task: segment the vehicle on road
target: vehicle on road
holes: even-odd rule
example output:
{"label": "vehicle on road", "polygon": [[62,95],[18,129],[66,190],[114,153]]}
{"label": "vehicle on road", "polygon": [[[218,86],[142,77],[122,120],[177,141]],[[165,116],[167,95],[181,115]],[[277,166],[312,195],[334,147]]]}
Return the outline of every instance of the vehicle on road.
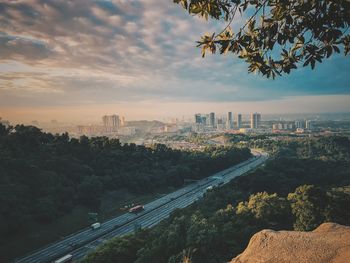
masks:
{"label": "vehicle on road", "polygon": [[144,206],[142,205],[138,205],[136,206],[135,206],[129,209],[129,213],[136,213],[140,212],[144,210]]}
{"label": "vehicle on road", "polygon": [[54,263],[69,263],[73,261],[73,256],[70,254],[68,254],[54,261]]}
{"label": "vehicle on road", "polygon": [[101,227],[101,224],[99,222],[95,222],[97,223],[93,223],[91,226],[91,229],[94,230],[95,230]]}
{"label": "vehicle on road", "polygon": [[[213,189],[228,182],[233,178],[242,175],[251,169],[259,166],[266,160],[268,156],[263,156],[259,161],[249,162],[245,162],[241,164],[239,169],[233,169],[238,174],[230,174],[226,171],[216,174],[216,176],[211,176],[201,182],[200,190],[193,185],[187,185],[183,188],[176,191],[167,196],[158,199],[146,205],[131,204],[123,207],[123,210],[131,212],[114,218],[110,221],[103,223],[103,229],[101,223],[97,222],[94,227],[90,227],[97,230],[83,231],[77,232],[74,236],[74,242],[66,239],[56,242],[23,258],[15,262],[22,263],[28,263],[47,262],[48,255],[55,255],[57,260],[52,259],[51,263],[70,263],[74,260],[79,260],[91,251],[97,244],[101,244],[106,240],[118,236],[131,233],[141,228],[146,228],[154,225],[158,223],[163,219],[168,217],[174,210],[188,206],[201,198],[205,193],[208,186],[213,185]],[[221,175],[227,174],[227,179]],[[185,195],[191,194],[189,198]],[[115,230],[120,227],[120,231]],[[96,222],[94,218],[92,222]],[[64,256],[67,253],[71,254]],[[192,194],[193,190],[195,195]],[[175,203],[173,200],[177,200]]]}
{"label": "vehicle on road", "polygon": [[213,186],[209,186],[205,189],[208,191],[212,190],[213,188]]}

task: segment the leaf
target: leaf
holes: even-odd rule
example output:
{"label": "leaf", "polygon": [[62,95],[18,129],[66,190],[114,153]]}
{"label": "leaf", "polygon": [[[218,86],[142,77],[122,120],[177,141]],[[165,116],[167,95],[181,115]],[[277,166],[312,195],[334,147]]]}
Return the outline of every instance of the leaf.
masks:
{"label": "leaf", "polygon": [[333,45],[333,49],[336,53],[340,53],[340,52],[339,48],[335,45]]}
{"label": "leaf", "polygon": [[347,45],[344,49],[344,53],[346,57],[350,52],[350,47],[348,46]]}
{"label": "leaf", "polygon": [[314,69],[315,67],[315,61],[313,58],[310,62],[311,64],[311,68]]}
{"label": "leaf", "polygon": [[328,55],[326,55],[328,59],[332,54],[333,50],[331,46],[327,45],[329,46],[326,46],[326,54]]}
{"label": "leaf", "polygon": [[254,30],[256,21],[254,19],[250,21],[248,25],[248,30],[251,32]]}
{"label": "leaf", "polygon": [[202,58],[204,58],[205,57],[206,47],[202,47],[201,52]]}
{"label": "leaf", "polygon": [[302,35],[298,37],[299,42],[303,44],[305,43],[305,39],[303,35]]}

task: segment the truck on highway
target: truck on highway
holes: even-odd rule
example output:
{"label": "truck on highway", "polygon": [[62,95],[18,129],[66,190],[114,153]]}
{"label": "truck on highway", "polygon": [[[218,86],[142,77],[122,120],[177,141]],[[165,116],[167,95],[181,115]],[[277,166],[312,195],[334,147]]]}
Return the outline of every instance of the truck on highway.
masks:
{"label": "truck on highway", "polygon": [[73,260],[73,256],[70,254],[68,254],[54,261],[54,263],[71,263]]}
{"label": "truck on highway", "polygon": [[97,223],[93,223],[91,226],[91,229],[94,230],[95,230],[101,227],[101,224],[99,222],[95,222]]}
{"label": "truck on highway", "polygon": [[129,209],[129,213],[136,213],[140,212],[144,210],[144,206],[142,205],[137,205]]}

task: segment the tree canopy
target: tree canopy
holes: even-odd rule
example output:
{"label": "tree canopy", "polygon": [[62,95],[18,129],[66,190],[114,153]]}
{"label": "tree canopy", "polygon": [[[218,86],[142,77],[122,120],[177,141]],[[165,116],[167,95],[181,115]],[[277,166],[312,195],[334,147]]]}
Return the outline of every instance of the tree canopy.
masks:
{"label": "tree canopy", "polygon": [[[119,257],[124,258],[126,253],[135,263],[161,262],[176,263],[174,262],[211,263],[227,262],[243,251],[253,234],[263,229],[283,230],[311,230],[324,222],[331,222],[350,225],[350,210],[345,208],[350,206],[349,160],[350,140],[344,137],[325,137],[319,139],[312,144],[313,156],[303,154],[305,148],[304,139],[293,141],[288,144],[297,155],[287,156],[278,151],[275,156],[262,167],[249,174],[235,178],[233,181],[219,188],[215,188],[205,193],[203,198],[190,206],[184,209],[174,211],[170,217],[153,228],[139,231],[133,236],[118,237],[112,241],[106,243],[84,259],[81,263],[110,263],[119,262]],[[264,139],[269,143],[278,148],[286,147],[268,139]],[[332,159],[322,158],[325,152],[334,155]]]}
{"label": "tree canopy", "polygon": [[[83,136],[78,139],[69,137],[67,133],[54,135],[49,133],[45,133],[36,127],[19,125],[12,127],[6,127],[0,124],[0,248],[0,262],[6,262],[12,254],[18,252],[14,249],[8,249],[9,240],[13,242],[21,238],[32,240],[32,236],[40,230],[70,214],[78,208],[83,207],[103,214],[103,200],[108,199],[108,193],[119,191],[141,197],[180,187],[188,180],[198,180],[249,158],[251,154],[249,148],[221,147],[209,147],[201,151],[182,151],[169,148],[164,145],[158,144],[148,147],[132,144],[123,144],[117,139],[109,139],[105,137],[98,137],[90,138]],[[125,202],[129,204],[128,196],[124,198],[120,195],[116,203]],[[31,246],[31,242],[26,242],[25,250]],[[38,242],[47,242],[44,236]],[[87,223],[84,216],[81,221]]]}
{"label": "tree canopy", "polygon": [[[179,4],[192,15],[224,21],[227,25],[222,31],[204,35],[197,43],[202,50],[203,58],[207,51],[214,53],[218,50],[220,54],[229,53],[235,54],[249,64],[248,71],[260,73],[268,78],[274,78],[285,73],[289,74],[293,69],[297,69],[300,65],[304,67],[309,66],[314,69],[317,62],[320,63],[335,53],[343,52],[346,56],[350,51],[350,36],[347,32],[350,25],[350,2],[345,0],[312,0],[308,1],[300,0],[291,1],[281,0],[173,0]],[[232,28],[233,21],[240,15],[242,19],[236,29]]]}

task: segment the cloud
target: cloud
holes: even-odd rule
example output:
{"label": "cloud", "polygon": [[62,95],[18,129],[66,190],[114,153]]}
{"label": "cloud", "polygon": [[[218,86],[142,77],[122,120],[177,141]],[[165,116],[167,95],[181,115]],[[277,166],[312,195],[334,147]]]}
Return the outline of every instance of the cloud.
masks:
{"label": "cloud", "polygon": [[0,57],[4,60],[24,60],[29,62],[33,60],[42,60],[46,58],[50,55],[50,51],[46,45],[46,43],[32,38],[20,37],[12,36],[4,34],[0,34]]}
{"label": "cloud", "polygon": [[[155,100],[161,101],[226,102],[270,100],[291,96],[315,94],[349,94],[349,63],[336,60],[332,61],[317,74],[302,70],[291,77],[276,81],[266,81],[255,75],[248,75],[246,65],[231,55],[225,56],[209,56],[205,59],[200,58],[200,52],[195,46],[195,42],[202,33],[217,31],[224,25],[213,21],[209,22],[190,16],[171,1],[147,0],[72,0],[63,1],[42,0],[19,0],[0,2],[0,75],[0,103],[8,105],[82,105],[94,103],[112,103]],[[324,77],[332,74],[332,78]]]}

